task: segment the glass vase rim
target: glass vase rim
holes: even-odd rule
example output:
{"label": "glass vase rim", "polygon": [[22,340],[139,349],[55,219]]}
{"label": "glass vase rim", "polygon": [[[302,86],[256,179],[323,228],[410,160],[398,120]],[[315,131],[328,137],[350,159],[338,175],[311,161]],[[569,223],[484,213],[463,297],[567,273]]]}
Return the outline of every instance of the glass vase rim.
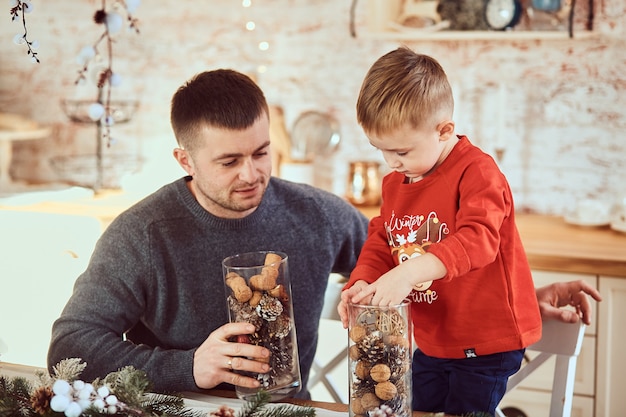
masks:
{"label": "glass vase rim", "polygon": [[[258,250],[256,251],[250,251],[238,253],[224,258],[222,261],[222,266],[232,269],[242,269],[261,268],[269,265],[267,265],[262,262],[257,265],[247,265],[243,266],[239,265],[229,265],[226,263],[230,260],[233,260],[239,258],[241,259],[247,256],[253,255],[266,254],[273,254],[280,255],[281,259],[280,263],[287,261],[288,256],[285,252],[273,250]],[[275,263],[270,264],[270,265],[277,264]]]}
{"label": "glass vase rim", "polygon": [[368,304],[356,303],[348,302],[347,305],[349,306],[363,308],[379,308],[384,309],[399,308],[411,305],[411,301],[405,298],[404,300],[403,300],[399,303],[391,305],[386,305],[384,306]]}

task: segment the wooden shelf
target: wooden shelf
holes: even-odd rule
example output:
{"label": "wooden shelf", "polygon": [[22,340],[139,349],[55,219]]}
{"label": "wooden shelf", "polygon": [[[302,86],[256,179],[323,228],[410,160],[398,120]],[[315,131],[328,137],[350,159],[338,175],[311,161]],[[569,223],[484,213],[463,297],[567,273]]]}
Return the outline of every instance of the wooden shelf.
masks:
{"label": "wooden shelf", "polygon": [[[533,30],[523,30],[519,27],[504,31],[486,30],[448,30],[449,22],[439,20],[440,16],[437,11],[437,1],[432,0],[406,4],[399,0],[367,0],[367,24],[365,29],[361,30],[358,36],[368,39],[407,41],[427,40],[432,41],[469,41],[476,40],[499,41],[556,40],[570,40],[589,39],[598,37],[598,33],[584,29],[579,22],[574,24],[573,36],[570,38],[568,29],[562,28],[552,30],[540,30],[537,25]],[[418,17],[434,21],[434,26],[420,29],[401,25],[398,20]]]}
{"label": "wooden shelf", "polygon": [[591,39],[597,37],[597,33],[586,31],[573,32],[573,38],[565,31],[457,31],[444,30],[440,31],[433,31],[407,30],[405,31],[368,32],[358,35],[361,37],[367,39],[416,41],[420,40],[439,41],[470,41],[477,40],[500,41],[550,40],[570,40]]}

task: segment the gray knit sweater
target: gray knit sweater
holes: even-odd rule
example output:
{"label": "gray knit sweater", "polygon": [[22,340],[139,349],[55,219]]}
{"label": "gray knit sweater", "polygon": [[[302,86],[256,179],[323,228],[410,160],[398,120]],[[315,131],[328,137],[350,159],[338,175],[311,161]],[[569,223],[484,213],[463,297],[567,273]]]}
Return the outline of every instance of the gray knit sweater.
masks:
{"label": "gray knit sweater", "polygon": [[[187,178],[181,178],[157,191],[118,216],[106,230],[97,244],[87,269],[76,281],[73,293],[60,317],[53,326],[47,365],[54,365],[64,358],[79,357],[88,364],[81,378],[91,380],[128,365],[147,371],[156,391],[177,392],[198,390],[192,374],[194,350],[218,327],[228,322],[228,316],[221,261],[232,254],[258,250],[275,250],[288,254],[301,372],[305,388],[317,345],[319,320],[330,272],[348,275],[354,266],[367,234],[367,220],[357,210],[337,196],[309,186],[272,178],[263,200],[255,212],[243,219],[221,219],[210,214],[199,205],[186,186]],[[307,397],[308,393],[304,389],[299,396]],[[126,332],[129,340],[122,341]]]}

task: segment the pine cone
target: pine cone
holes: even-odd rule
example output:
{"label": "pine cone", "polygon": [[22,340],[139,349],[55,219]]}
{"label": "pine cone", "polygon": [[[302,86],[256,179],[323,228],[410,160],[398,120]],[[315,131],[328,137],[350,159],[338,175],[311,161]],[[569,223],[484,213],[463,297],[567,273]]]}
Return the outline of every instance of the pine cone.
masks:
{"label": "pine cone", "polygon": [[291,326],[291,320],[288,314],[284,312],[278,316],[275,321],[270,321],[268,324],[270,334],[270,338],[271,337],[283,338],[290,334]]}
{"label": "pine cone", "polygon": [[277,376],[285,374],[291,375],[294,362],[292,354],[293,348],[292,344],[289,340],[288,343],[276,343],[272,342],[268,347],[271,351],[270,360],[271,372]]}
{"label": "pine cone", "polygon": [[401,415],[408,415],[410,416],[412,412],[410,403],[408,404],[406,394],[399,394],[395,396],[395,397],[388,401],[385,401],[384,404],[388,406],[392,409],[394,414]]}
{"label": "pine cone", "polygon": [[246,322],[250,323],[254,325],[258,332],[263,322],[262,320],[256,312],[254,308],[247,303],[241,303],[232,295],[228,297],[228,301],[230,310],[234,317],[234,322]]}
{"label": "pine cone", "polygon": [[361,342],[359,346],[364,355],[370,363],[374,363],[378,362],[383,359],[385,352],[385,345],[381,337],[376,334],[371,334],[364,337]]}
{"label": "pine cone", "polygon": [[375,382],[369,379],[367,380],[358,380],[353,382],[351,392],[353,397],[360,398],[366,393],[370,392],[374,392],[374,388]]}
{"label": "pine cone", "polygon": [[283,305],[279,300],[268,295],[264,294],[256,308],[256,311],[259,316],[268,321],[274,321],[283,311]]}
{"label": "pine cone", "polygon": [[53,393],[51,388],[47,386],[42,386],[33,392],[30,399],[32,408],[36,413],[40,415],[44,415],[50,411],[50,400],[52,399]]}
{"label": "pine cone", "polygon": [[235,410],[225,405],[221,405],[219,409],[217,410],[211,411],[210,416],[217,417],[235,417]]}
{"label": "pine cone", "polygon": [[405,374],[410,368],[410,361],[409,350],[406,348],[395,345],[388,349],[387,363],[391,371],[390,379],[395,381],[395,380],[403,378]]}

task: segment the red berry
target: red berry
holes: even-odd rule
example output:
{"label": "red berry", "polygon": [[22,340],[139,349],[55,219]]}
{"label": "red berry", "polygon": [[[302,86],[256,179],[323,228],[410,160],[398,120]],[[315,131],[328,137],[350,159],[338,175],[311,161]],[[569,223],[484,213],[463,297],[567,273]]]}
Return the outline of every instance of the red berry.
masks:
{"label": "red berry", "polygon": [[251,342],[251,341],[248,335],[238,335],[237,338],[237,343],[243,343],[250,344]]}

